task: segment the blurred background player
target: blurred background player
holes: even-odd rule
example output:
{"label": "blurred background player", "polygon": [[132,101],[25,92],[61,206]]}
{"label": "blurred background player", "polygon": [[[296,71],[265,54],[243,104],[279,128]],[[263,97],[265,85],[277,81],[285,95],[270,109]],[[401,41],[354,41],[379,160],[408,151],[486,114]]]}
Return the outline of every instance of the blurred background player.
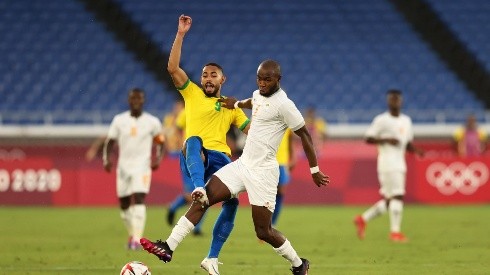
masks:
{"label": "blurred background player", "polygon": [[[120,214],[129,235],[128,245],[128,249],[135,250],[139,248],[139,240],[143,233],[146,221],[146,212],[145,199],[150,189],[152,171],[158,168],[163,155],[163,137],[161,134],[161,124],[158,118],[150,114],[143,111],[143,107],[145,100],[144,91],[138,88],[130,89],[128,100],[130,110],[116,115],[111,122],[104,148],[103,149],[103,164],[106,171],[111,173],[112,167],[111,156],[114,144],[117,142],[119,150],[117,166],[117,194],[121,211]],[[155,157],[152,157],[152,150],[154,142],[157,143]]]}
{"label": "blurred background player", "polygon": [[290,172],[295,167],[296,159],[294,153],[292,135],[289,127],[285,132],[285,133],[277,151],[277,160],[279,164],[279,177],[278,188],[276,198],[276,203],[274,212],[272,216],[272,225],[275,226],[281,211],[286,187],[290,180]]}
{"label": "blurred background player", "polygon": [[413,145],[413,130],[411,118],[406,115],[401,113],[402,101],[402,95],[400,90],[390,89],[387,93],[387,99],[388,111],[376,116],[369,127],[365,135],[367,143],[377,145],[378,150],[377,169],[380,186],[380,194],[384,197],[367,210],[362,214],[355,217],[354,222],[357,228],[357,234],[360,239],[364,239],[365,233],[366,223],[386,212],[388,209],[390,220],[390,233],[389,238],[395,242],[405,242],[408,240],[401,231],[402,216],[403,210],[403,200],[405,192],[406,169],[405,152],[408,151],[422,156],[424,152]]}
{"label": "blurred background player", "polygon": [[473,115],[469,115],[464,126],[465,127],[460,127],[455,131],[453,135],[453,139],[455,143],[458,156],[464,157],[468,157],[481,156],[485,152],[487,145],[487,135],[486,131],[482,128],[478,128],[476,117]]}
{"label": "blurred background player", "polygon": [[327,122],[321,117],[316,114],[316,107],[311,106],[306,109],[304,117],[305,119],[306,126],[312,138],[314,146],[318,156],[322,154],[323,145],[327,137]]}
{"label": "blurred background player", "polygon": [[[186,73],[180,66],[181,54],[184,37],[192,25],[192,18],[181,14],[179,18],[178,30],[170,54],[167,68],[175,86],[182,96],[185,102],[185,111],[186,121],[185,136],[186,140],[180,158],[180,165],[185,185],[191,186],[196,190],[204,190],[205,183],[216,171],[230,162],[231,151],[226,142],[226,135],[232,124],[245,133],[248,132],[250,121],[241,109],[224,109],[218,99],[222,98],[221,91],[222,86],[226,79],[221,66],[215,63],[208,63],[203,67],[201,77],[201,88],[192,82]],[[233,198],[223,202],[221,211],[215,223],[211,245],[208,255],[201,263],[201,267],[211,274],[219,274],[217,258],[224,244],[232,230],[238,205],[238,199]]]}
{"label": "blurred background player", "polygon": [[182,149],[184,139],[185,119],[185,109],[184,102],[181,98],[175,101],[173,106],[172,111],[164,115],[162,122],[163,127],[162,132],[165,137],[165,144],[166,156],[173,158],[178,158]]}

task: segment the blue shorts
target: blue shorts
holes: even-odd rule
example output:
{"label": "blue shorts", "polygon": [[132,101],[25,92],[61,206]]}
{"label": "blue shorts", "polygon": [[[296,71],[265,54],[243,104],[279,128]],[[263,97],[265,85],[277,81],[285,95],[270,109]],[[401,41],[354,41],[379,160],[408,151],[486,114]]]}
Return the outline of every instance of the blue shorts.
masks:
{"label": "blue shorts", "polygon": [[288,169],[289,168],[283,165],[280,165],[279,168],[279,186],[287,185],[289,183],[290,179],[290,175]]}
{"label": "blue shorts", "polygon": [[[212,175],[221,168],[231,162],[231,160],[225,153],[217,151],[212,150],[208,150],[204,148],[202,149],[206,150],[205,155],[207,154],[207,162],[205,163],[205,167],[204,182],[206,183],[211,176]],[[195,188],[186,165],[184,155],[181,151],[180,156],[180,166],[183,184],[184,184],[184,189],[185,193],[191,193]]]}

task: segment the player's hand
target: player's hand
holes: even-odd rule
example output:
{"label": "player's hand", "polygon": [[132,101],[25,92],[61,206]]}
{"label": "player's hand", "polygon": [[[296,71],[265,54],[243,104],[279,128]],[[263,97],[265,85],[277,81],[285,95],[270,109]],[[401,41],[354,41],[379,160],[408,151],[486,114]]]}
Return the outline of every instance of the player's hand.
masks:
{"label": "player's hand", "polygon": [[182,14],[179,18],[178,32],[183,34],[187,33],[190,28],[192,24],[192,18],[189,16],[184,15]]}
{"label": "player's hand", "polygon": [[235,109],[234,105],[238,100],[236,98],[232,97],[227,97],[225,98],[220,98],[219,97],[218,102],[221,102],[221,106],[226,108],[229,109]]}
{"label": "player's hand", "polygon": [[312,175],[314,182],[318,187],[325,186],[330,183],[330,181],[329,176],[326,175],[321,171],[318,172],[313,174]]}
{"label": "player's hand", "polygon": [[105,171],[110,172],[111,172],[112,168],[112,162],[110,161],[105,161],[104,163],[104,167]]}
{"label": "player's hand", "polygon": [[151,169],[153,170],[157,170],[159,168],[160,162],[158,159],[154,159],[151,164]]}

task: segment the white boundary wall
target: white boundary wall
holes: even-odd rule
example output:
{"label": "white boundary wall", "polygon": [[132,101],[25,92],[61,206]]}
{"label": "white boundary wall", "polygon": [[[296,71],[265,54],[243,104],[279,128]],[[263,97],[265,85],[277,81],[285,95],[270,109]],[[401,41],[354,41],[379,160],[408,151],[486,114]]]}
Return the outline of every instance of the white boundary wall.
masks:
{"label": "white boundary wall", "polygon": [[[49,125],[24,125],[22,126],[0,125],[0,138],[94,138],[102,136],[106,134],[108,130],[108,125],[65,125],[61,126]],[[451,137],[456,128],[462,126],[462,124],[414,124],[414,132],[416,137],[433,138],[446,138]],[[327,130],[329,138],[362,138],[369,124],[329,124]],[[489,133],[490,133],[490,124],[479,124]]]}

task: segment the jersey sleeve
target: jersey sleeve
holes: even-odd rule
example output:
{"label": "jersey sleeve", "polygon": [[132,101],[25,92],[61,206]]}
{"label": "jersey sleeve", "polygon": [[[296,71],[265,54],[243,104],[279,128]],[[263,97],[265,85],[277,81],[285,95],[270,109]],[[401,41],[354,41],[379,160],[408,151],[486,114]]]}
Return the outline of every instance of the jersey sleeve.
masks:
{"label": "jersey sleeve", "polygon": [[412,121],[410,117],[406,117],[408,118],[408,129],[407,138],[408,142],[412,142],[414,139],[413,125]]}
{"label": "jersey sleeve", "polygon": [[241,108],[237,108],[239,109],[234,109],[234,118],[233,123],[238,129],[243,130],[250,122],[250,121],[244,112]]}
{"label": "jersey sleeve", "polygon": [[483,129],[479,128],[481,129],[478,129],[478,133],[480,141],[486,141],[488,137],[487,132]]}
{"label": "jersey sleeve", "polygon": [[453,139],[458,142],[462,140],[464,135],[464,128],[460,127],[459,127],[454,131],[453,135]]}
{"label": "jersey sleeve", "polygon": [[117,126],[119,118],[118,116],[115,116],[112,121],[110,125],[107,137],[109,139],[117,139],[119,135],[119,130]]}
{"label": "jersey sleeve", "polygon": [[295,104],[290,100],[289,100],[282,104],[279,108],[280,114],[281,114],[283,118],[286,125],[294,131],[298,130],[299,129],[305,125],[305,122],[303,117],[301,113],[297,108]]}
{"label": "jersey sleeve", "polygon": [[377,115],[368,128],[365,134],[365,136],[366,138],[371,137],[375,138],[378,137],[381,128],[382,122],[381,117]]}
{"label": "jersey sleeve", "polygon": [[176,87],[179,92],[180,92],[184,99],[185,100],[193,95],[194,92],[196,88],[199,89],[199,87],[189,79],[188,79],[183,86],[179,87]]}
{"label": "jersey sleeve", "polygon": [[152,135],[154,136],[161,135],[162,133],[162,125],[159,119],[155,117],[152,117]]}

